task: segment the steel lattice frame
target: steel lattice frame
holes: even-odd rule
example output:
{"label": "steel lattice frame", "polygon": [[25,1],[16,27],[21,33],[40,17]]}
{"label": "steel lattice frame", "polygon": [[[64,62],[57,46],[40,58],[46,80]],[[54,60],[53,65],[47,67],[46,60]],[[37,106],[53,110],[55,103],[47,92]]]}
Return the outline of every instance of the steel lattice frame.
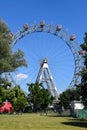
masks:
{"label": "steel lattice frame", "polygon": [[55,26],[51,24],[45,24],[44,26],[40,26],[40,24],[38,25],[39,24],[34,24],[30,26],[26,29],[24,28],[23,28],[16,33],[12,38],[11,47],[13,48],[16,43],[22,38],[29,34],[31,34],[35,32],[44,32],[49,33],[56,36],[64,41],[70,49],[73,55],[75,63],[75,67],[74,74],[73,78],[69,85],[70,89],[71,88],[75,87],[75,83],[76,85],[79,81],[79,72],[81,69],[81,56],[79,54],[80,49],[77,42],[74,40],[70,40],[70,35],[67,31],[62,28],[58,31],[56,30],[56,26]]}

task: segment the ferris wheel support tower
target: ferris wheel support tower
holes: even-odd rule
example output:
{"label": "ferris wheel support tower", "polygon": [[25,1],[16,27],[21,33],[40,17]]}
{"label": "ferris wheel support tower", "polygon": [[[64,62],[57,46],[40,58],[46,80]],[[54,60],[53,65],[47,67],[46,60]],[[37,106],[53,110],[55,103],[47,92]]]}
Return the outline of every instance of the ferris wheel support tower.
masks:
{"label": "ferris wheel support tower", "polygon": [[38,75],[36,79],[36,82],[43,83],[45,83],[47,88],[48,88],[48,91],[54,96],[55,100],[58,100],[58,92],[55,84],[53,80],[53,78],[50,71],[48,64],[48,62],[47,58],[44,58],[41,63],[40,68]]}

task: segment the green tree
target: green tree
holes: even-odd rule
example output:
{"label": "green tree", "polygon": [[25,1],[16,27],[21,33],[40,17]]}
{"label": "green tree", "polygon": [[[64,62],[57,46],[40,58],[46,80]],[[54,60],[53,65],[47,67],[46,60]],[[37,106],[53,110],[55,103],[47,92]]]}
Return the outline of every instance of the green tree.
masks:
{"label": "green tree", "polygon": [[8,95],[8,91],[11,86],[11,83],[6,79],[1,78],[3,79],[1,79],[0,77],[0,103],[2,103],[7,100]]}
{"label": "green tree", "polygon": [[29,93],[28,97],[29,103],[33,104],[33,111],[36,112],[38,111],[36,110],[45,110],[48,106],[51,102],[52,104],[53,99],[48,90],[43,87],[42,83],[40,83],[36,82],[38,83],[33,84],[35,83],[27,84],[29,88]]}
{"label": "green tree", "polygon": [[82,57],[84,60],[84,64],[83,62],[84,66],[80,74],[81,74],[81,82],[77,87],[79,88],[79,92],[82,98],[83,103],[84,101],[85,108],[87,108],[87,33],[86,31],[83,44],[81,44],[82,51],[84,52]]}
{"label": "green tree", "polygon": [[80,100],[80,94],[79,94],[77,89],[69,89],[65,90],[62,94],[61,92],[59,99],[61,103],[64,107],[65,109],[66,107],[66,109],[70,107],[70,105],[71,101],[76,100]]}
{"label": "green tree", "polygon": [[14,88],[10,88],[8,91],[8,93],[7,100],[11,102],[14,108],[14,111],[20,112],[21,110],[23,112],[25,108],[28,103],[26,94],[24,92],[19,86],[15,86]]}
{"label": "green tree", "polygon": [[5,78],[0,78],[0,85],[4,88],[6,89],[12,86],[11,82],[10,82]]}
{"label": "green tree", "polygon": [[20,90],[22,89],[18,86],[13,87],[15,88],[9,87],[7,86],[11,84],[10,83],[6,81],[6,82],[3,83],[3,85],[0,85],[0,103],[2,103],[7,100],[11,102],[14,108],[14,111],[18,111],[16,112],[22,111],[23,112],[27,104],[28,104],[27,97],[23,90]]}
{"label": "green tree", "polygon": [[23,66],[27,66],[27,62],[26,61],[24,58],[24,53],[20,50],[17,51],[13,53],[12,51],[11,44],[10,46],[12,39],[10,36],[10,32],[11,34],[10,30],[6,24],[1,18],[0,20],[0,74],[4,73],[5,72],[15,71],[16,68]]}
{"label": "green tree", "polygon": [[5,97],[4,92],[4,87],[3,89],[1,85],[0,88],[0,104],[2,104],[4,100]]}

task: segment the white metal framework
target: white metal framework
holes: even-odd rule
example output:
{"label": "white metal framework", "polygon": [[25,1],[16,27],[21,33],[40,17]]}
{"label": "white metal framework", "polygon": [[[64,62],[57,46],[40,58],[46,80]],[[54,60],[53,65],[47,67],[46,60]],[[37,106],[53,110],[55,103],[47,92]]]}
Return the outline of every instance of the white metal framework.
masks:
{"label": "white metal framework", "polygon": [[[35,24],[28,26],[28,24],[24,24],[24,26],[21,30],[17,30],[19,31],[14,35],[11,33],[12,40],[11,45],[12,49],[16,43],[22,38],[29,34],[35,33],[35,32],[39,33],[37,32],[42,32],[49,33],[63,40],[67,45],[70,49],[73,55],[75,63],[75,67],[74,74],[73,78],[69,85],[70,88],[73,88],[75,85],[76,84],[79,82],[79,72],[81,69],[81,57],[79,53],[80,50],[78,44],[75,40],[76,35],[75,37],[75,35],[70,35],[67,31],[63,29],[61,25],[55,26],[51,24],[47,24],[44,21],[40,22],[40,24]],[[48,66],[47,65],[49,64],[45,63],[47,64],[43,64],[45,62],[42,62],[42,66],[43,65],[42,69],[46,69],[49,70]],[[39,76],[38,76],[39,78],[41,77]],[[47,67],[44,66],[46,65]],[[45,72],[44,75],[45,77]],[[55,90],[56,92],[56,89]]]}
{"label": "white metal framework", "polygon": [[47,87],[46,87],[49,91],[55,98],[55,100],[58,100],[58,93],[57,88],[55,84],[51,73],[48,65],[48,61],[47,58],[44,58],[41,63],[40,68],[38,75],[36,79],[36,82],[43,83],[43,85],[45,81],[45,83]]}

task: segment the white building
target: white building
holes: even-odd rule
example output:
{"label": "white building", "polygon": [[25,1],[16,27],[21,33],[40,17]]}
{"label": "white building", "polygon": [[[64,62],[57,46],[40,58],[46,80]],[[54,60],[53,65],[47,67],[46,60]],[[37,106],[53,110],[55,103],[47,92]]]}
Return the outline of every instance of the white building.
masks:
{"label": "white building", "polygon": [[78,115],[78,111],[83,109],[84,107],[83,103],[80,101],[72,101],[70,105],[71,107],[71,115],[75,117],[79,116]]}

